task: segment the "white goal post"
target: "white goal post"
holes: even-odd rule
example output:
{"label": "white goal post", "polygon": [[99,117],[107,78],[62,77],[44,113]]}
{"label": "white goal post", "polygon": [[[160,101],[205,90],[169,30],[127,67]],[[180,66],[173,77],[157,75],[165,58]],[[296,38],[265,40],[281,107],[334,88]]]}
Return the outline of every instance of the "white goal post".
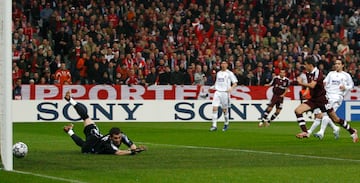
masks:
{"label": "white goal post", "polygon": [[4,170],[11,171],[13,170],[13,161],[12,148],[13,138],[12,115],[12,55],[11,51],[12,37],[12,0],[3,0],[0,9],[0,129],[0,139],[1,161]]}

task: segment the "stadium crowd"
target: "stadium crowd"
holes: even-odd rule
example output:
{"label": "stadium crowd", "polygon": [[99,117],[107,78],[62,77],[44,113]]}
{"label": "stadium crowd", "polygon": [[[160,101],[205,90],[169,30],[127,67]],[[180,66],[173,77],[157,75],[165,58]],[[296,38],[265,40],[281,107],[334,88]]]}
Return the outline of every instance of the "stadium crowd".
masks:
{"label": "stadium crowd", "polygon": [[343,0],[193,0],[13,0],[13,25],[12,50],[13,76],[14,86],[21,79],[21,84],[89,84],[164,85],[183,85],[201,84],[212,85],[222,60],[226,60],[238,79],[238,85],[254,86],[267,84],[284,66],[287,71],[287,77],[296,85],[296,77],[301,75],[303,59],[309,56],[315,57],[320,69],[326,74],[332,69],[335,55],[342,55],[346,62],[345,70],[350,73],[356,86],[360,86],[360,66],[359,62],[360,46],[360,1]]}

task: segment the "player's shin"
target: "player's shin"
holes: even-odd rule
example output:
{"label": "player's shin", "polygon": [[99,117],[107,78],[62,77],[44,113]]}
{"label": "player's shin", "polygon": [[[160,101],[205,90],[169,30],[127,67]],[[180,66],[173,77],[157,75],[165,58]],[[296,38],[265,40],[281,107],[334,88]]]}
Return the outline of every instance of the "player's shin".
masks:
{"label": "player's shin", "polygon": [[321,127],[319,132],[317,133],[324,134],[325,131],[327,126],[331,120],[326,114],[326,116],[324,115],[321,122]]}
{"label": "player's shin", "polygon": [[304,118],[302,114],[296,114],[298,124],[302,131],[307,133],[306,123]]}
{"label": "player's shin", "polygon": [[217,127],[217,121],[218,115],[217,111],[213,111],[212,116],[212,125],[213,127]]}
{"label": "player's shin", "polygon": [[88,115],[86,109],[83,105],[82,105],[78,103],[74,106],[74,107],[77,112],[82,119],[84,120],[90,117]]}
{"label": "player's shin", "polygon": [[227,109],[224,113],[224,125],[229,125],[229,113]]}
{"label": "player's shin", "polygon": [[350,124],[346,121],[342,119],[340,119],[338,123],[351,134],[352,134],[356,131],[352,128],[351,128]]}
{"label": "player's shin", "polygon": [[309,135],[310,134],[320,125],[321,121],[321,119],[317,118],[316,117],[310,128],[308,131]]}

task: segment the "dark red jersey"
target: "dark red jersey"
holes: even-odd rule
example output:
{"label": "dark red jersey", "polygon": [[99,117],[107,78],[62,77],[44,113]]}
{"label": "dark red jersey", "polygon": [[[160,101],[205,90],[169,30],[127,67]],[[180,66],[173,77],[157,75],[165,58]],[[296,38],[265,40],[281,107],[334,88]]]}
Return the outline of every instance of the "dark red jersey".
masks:
{"label": "dark red jersey", "polygon": [[314,88],[310,88],[310,95],[312,99],[313,100],[323,98],[326,96],[326,91],[324,88],[324,82],[323,84],[324,77],[323,72],[316,68],[311,72],[306,74],[307,79],[308,83],[311,83],[312,81],[316,81],[317,84],[316,84]]}
{"label": "dark red jersey", "polygon": [[277,77],[274,77],[272,81],[269,83],[272,87],[273,85],[273,94],[276,95],[282,95],[289,86],[290,84],[290,80],[286,77],[281,78],[280,76],[275,76]]}

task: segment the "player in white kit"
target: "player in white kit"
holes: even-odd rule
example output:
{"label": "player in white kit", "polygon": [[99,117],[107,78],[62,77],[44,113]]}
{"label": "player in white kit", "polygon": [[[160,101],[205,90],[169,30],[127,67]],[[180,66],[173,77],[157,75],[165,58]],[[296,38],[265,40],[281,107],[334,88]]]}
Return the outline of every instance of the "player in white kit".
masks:
{"label": "player in white kit", "polygon": [[[344,63],[343,59],[341,57],[337,57],[336,61],[335,62],[335,70],[328,73],[328,74],[324,80],[324,86],[327,93],[327,95],[330,107],[332,107],[336,111],[339,107],[341,104],[343,100],[345,95],[354,87],[354,83],[351,77],[347,72],[343,71]],[[324,132],[328,124],[332,129],[336,139],[339,138],[339,132],[340,128],[333,123],[333,122],[326,113],[323,113],[323,116],[321,122],[321,128],[318,132],[313,135],[321,140],[324,136]]]}
{"label": "player in white kit", "polygon": [[218,112],[218,108],[221,107],[225,119],[224,126],[222,130],[225,131],[228,129],[229,121],[229,109],[231,105],[230,102],[230,96],[231,92],[237,85],[238,80],[237,79],[234,74],[234,73],[227,69],[229,64],[225,61],[221,61],[221,70],[217,72],[215,85],[211,86],[209,90],[215,90],[212,103],[213,108],[212,113],[212,125],[210,129],[210,131],[216,131],[217,129]]}

